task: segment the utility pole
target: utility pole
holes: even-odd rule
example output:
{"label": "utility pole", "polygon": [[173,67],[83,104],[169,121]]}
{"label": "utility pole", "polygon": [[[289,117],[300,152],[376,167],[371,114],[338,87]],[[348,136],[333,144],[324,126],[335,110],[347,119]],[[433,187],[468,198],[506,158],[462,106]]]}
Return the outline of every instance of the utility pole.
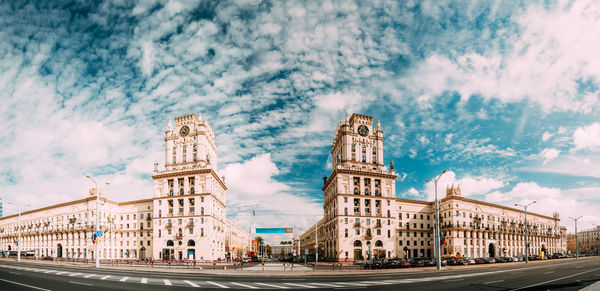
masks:
{"label": "utility pole", "polygon": [[576,244],[575,249],[576,255],[576,259],[578,259],[578,242],[577,225],[577,221],[583,216],[581,216],[577,218],[568,217],[573,220],[574,220],[575,224],[575,230]]}
{"label": "utility pole", "polygon": [[[20,205],[18,203],[14,202],[9,202],[6,204],[11,204],[17,207],[18,214],[17,227],[18,236],[17,239],[17,262],[21,262],[21,244],[22,246],[21,237],[21,229],[20,220],[22,209]],[[28,204],[24,205],[27,207],[31,207],[32,206]]]}
{"label": "utility pole", "polygon": [[317,220],[315,231],[315,266],[317,262],[318,264],[318,253],[319,249],[318,244],[318,225],[319,221]]}
{"label": "utility pole", "polygon": [[[96,208],[95,213],[96,211],[95,219],[96,229],[95,233],[98,234],[100,230],[99,227],[99,215],[100,217],[99,210],[99,186],[97,182],[90,176],[86,176],[86,177],[93,181],[96,187]],[[99,244],[99,238],[98,236],[95,242],[95,251],[94,255],[95,259],[95,267],[98,268],[100,267],[99,254],[98,246]],[[107,185],[110,183],[106,183]]]}
{"label": "utility pole", "polygon": [[524,207],[525,219],[525,245],[526,253],[525,255],[526,263],[528,263],[529,243],[528,238],[527,219],[527,207],[537,202],[535,201],[533,201],[528,204],[524,205],[519,204],[515,204],[515,206],[519,206]]}
{"label": "utility pole", "polygon": [[[435,218],[434,245],[435,249],[436,259],[437,270],[441,270],[441,247],[440,236],[439,215],[439,211],[437,191],[437,184],[442,175],[448,171],[444,170],[438,177],[433,180],[434,181],[435,189],[434,188],[435,194]],[[426,179],[427,183],[428,182],[432,180]]]}

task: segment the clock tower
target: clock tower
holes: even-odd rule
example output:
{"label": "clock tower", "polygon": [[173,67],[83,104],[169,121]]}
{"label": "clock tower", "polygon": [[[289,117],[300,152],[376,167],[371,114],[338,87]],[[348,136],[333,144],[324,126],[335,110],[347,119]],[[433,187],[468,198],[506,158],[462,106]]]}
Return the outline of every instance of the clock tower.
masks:
{"label": "clock tower", "polygon": [[216,172],[218,159],[215,138],[210,124],[199,115],[191,114],[175,118],[175,126],[170,119],[165,134],[165,169],[160,172],[156,164],[153,177],[154,183],[153,199],[154,213],[153,217],[155,229],[153,233],[155,244],[153,257],[163,259],[192,259],[211,260],[225,258],[226,200],[226,188],[224,178],[218,176]]}
{"label": "clock tower", "polygon": [[395,202],[395,180],[397,176],[393,168],[388,170],[384,165],[383,154],[383,133],[379,120],[373,127],[373,117],[359,114],[354,114],[350,117],[346,116],[344,121],[340,121],[336,129],[331,149],[332,167],[332,172],[330,176],[325,178],[323,187],[324,209],[323,225],[318,228],[320,246],[325,249],[324,257],[339,261],[363,259],[371,255],[388,257],[397,255],[384,251],[394,249],[393,240],[385,239],[394,235],[395,218],[391,216]]}

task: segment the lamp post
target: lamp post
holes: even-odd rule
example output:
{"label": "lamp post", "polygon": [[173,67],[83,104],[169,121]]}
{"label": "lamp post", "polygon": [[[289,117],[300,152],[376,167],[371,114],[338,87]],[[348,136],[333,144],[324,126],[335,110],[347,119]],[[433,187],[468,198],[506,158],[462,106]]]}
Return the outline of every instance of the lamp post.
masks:
{"label": "lamp post", "polygon": [[533,201],[528,204],[524,205],[520,204],[514,204],[514,206],[520,206],[524,208],[525,224],[525,258],[527,264],[528,262],[529,242],[528,239],[527,219],[527,207],[537,202],[535,201]]}
{"label": "lamp post", "polygon": [[[91,176],[87,175],[86,178],[88,178],[92,181],[93,181],[96,187],[96,215],[95,219],[96,231],[97,234],[99,231],[99,186],[98,184]],[[95,267],[98,268],[100,267],[99,256],[98,246],[99,244],[99,240],[96,240],[95,245],[95,251],[94,255],[95,259]],[[108,181],[106,184],[109,185]]]}
{"label": "lamp post", "polygon": [[575,224],[575,232],[576,244],[575,249],[576,255],[576,259],[578,259],[578,242],[577,225],[577,221],[583,216],[581,216],[576,218],[568,217],[573,220],[574,220]]}
{"label": "lamp post", "polygon": [[[11,204],[17,207],[18,214],[17,227],[17,262],[21,262],[21,244],[22,246],[21,237],[21,228],[20,224],[21,208],[18,203],[14,202],[9,202],[6,204]],[[31,207],[32,206],[28,204],[24,205],[27,207]],[[0,201],[2,200],[0,197]]]}
{"label": "lamp post", "polygon": [[[438,177],[433,180],[434,181],[435,191],[434,189],[435,195],[435,224],[434,243],[436,256],[436,260],[437,270],[441,270],[441,254],[440,237],[439,216],[439,212],[437,192],[437,184],[439,180],[444,173],[448,170],[443,170],[443,171]],[[431,181],[430,179],[426,179],[427,182]]]}

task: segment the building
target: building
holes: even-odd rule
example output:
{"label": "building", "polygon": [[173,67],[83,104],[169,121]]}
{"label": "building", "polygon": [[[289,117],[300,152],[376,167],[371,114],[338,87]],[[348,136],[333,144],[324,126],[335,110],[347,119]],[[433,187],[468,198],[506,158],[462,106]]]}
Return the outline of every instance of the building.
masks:
{"label": "building", "polygon": [[16,243],[21,236],[23,252],[39,257],[46,256],[76,258],[95,258],[92,234],[96,229],[96,199],[99,195],[99,227],[105,234],[99,241],[99,257],[105,259],[117,258],[122,259],[169,259],[214,260],[244,256],[249,249],[250,235],[226,219],[226,191],[225,178],[217,175],[217,150],[213,132],[209,124],[198,115],[186,115],[175,119],[175,126],[169,121],[165,139],[165,169],[160,172],[155,162],[153,181],[153,196],[147,199],[127,202],[117,202],[106,199],[101,191],[91,190],[87,198],[24,212],[19,215],[12,215],[0,219],[0,251],[16,251]]}
{"label": "building", "polygon": [[567,251],[568,253],[575,254],[576,252],[576,238],[575,234],[568,234],[567,237]]}
{"label": "building", "polygon": [[578,232],[577,234],[579,246],[579,253],[599,253],[600,247],[600,226],[595,226],[597,227],[587,230]]}
{"label": "building", "polygon": [[3,204],[4,203],[0,202],[0,218],[3,217]]}
{"label": "building", "polygon": [[[318,245],[320,259],[335,261],[352,261],[373,257],[384,258],[403,257],[433,257],[434,202],[395,198],[395,182],[397,175],[392,161],[388,169],[384,165],[383,134],[379,120],[373,130],[373,117],[354,114],[337,124],[331,149],[332,173],[323,180],[324,218],[300,236],[299,247],[314,258],[316,245]],[[557,212],[551,217],[529,212],[527,226],[524,225],[524,214],[522,210],[462,197],[460,187],[446,187],[446,196],[440,200],[440,232],[445,239],[441,255],[480,257],[507,255],[512,256],[525,254],[525,226],[529,231],[530,254],[537,254],[541,251],[548,253],[565,251],[561,245],[564,232]]]}

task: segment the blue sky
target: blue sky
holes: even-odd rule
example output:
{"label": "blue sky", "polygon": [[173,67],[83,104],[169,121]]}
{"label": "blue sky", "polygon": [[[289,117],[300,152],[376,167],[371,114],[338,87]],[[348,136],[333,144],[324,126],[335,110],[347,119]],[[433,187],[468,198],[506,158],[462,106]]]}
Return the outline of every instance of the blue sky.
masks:
{"label": "blue sky", "polygon": [[[600,221],[600,152],[600,52],[600,6],[593,1],[498,2],[448,1],[250,1],[109,1],[94,3],[60,1],[45,3],[19,1],[0,3],[0,121],[4,129],[0,134],[0,192],[3,197],[38,207],[83,197],[90,186],[86,173],[112,184],[106,189],[110,198],[119,201],[151,197],[153,161],[164,163],[163,133],[170,117],[202,112],[214,128],[219,149],[219,171],[228,182],[228,217],[242,225],[307,227],[322,214],[322,176],[331,173],[328,157],[335,127],[344,114],[356,112],[380,118],[385,137],[384,158],[387,165],[392,159],[399,174],[396,197],[432,200],[433,185],[423,182],[448,168],[441,185],[460,183],[465,196],[506,205],[537,199],[531,211],[549,215],[558,210],[570,231],[574,225],[566,217],[583,215],[580,230]],[[251,209],[257,209],[257,215],[249,222]],[[15,213],[15,208],[7,204],[6,213]]]}

